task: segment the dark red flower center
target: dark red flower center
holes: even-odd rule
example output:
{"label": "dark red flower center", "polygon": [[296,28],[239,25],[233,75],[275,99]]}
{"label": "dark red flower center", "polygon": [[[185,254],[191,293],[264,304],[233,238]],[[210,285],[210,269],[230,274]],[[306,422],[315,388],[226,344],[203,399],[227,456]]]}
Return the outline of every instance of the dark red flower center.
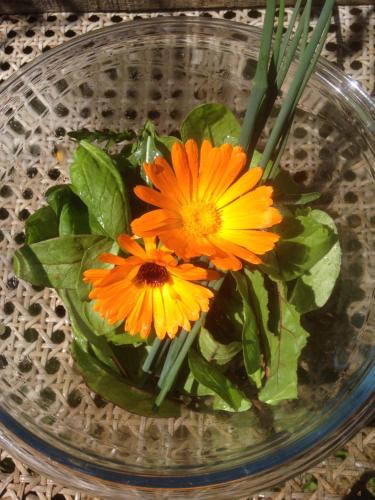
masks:
{"label": "dark red flower center", "polygon": [[159,287],[168,282],[170,277],[168,272],[166,268],[155,263],[144,263],[140,268],[136,276],[135,281],[141,284],[146,284],[153,287]]}

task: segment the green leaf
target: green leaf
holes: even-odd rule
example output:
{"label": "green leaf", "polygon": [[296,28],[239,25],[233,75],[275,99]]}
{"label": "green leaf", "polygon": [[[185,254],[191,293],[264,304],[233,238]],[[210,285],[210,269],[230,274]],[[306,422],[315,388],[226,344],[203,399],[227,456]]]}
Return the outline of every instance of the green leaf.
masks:
{"label": "green leaf", "polygon": [[200,350],[204,358],[209,362],[213,362],[220,366],[225,365],[231,361],[242,348],[241,342],[234,341],[227,344],[223,344],[217,341],[213,336],[206,328],[202,328],[199,335],[198,341]]}
{"label": "green leaf", "polygon": [[210,389],[222,399],[231,407],[238,411],[244,404],[245,400],[248,405],[250,409],[251,403],[241,391],[235,387],[231,381],[218,369],[205,360],[204,358],[191,348],[188,354],[188,360],[190,369],[195,379],[206,387]]}
{"label": "green leaf", "polygon": [[[270,361],[268,365],[267,381],[259,394],[259,399],[265,403],[272,405],[278,404],[278,402],[287,399],[293,399],[297,398],[297,370],[298,360],[302,350],[306,344],[308,336],[308,332],[301,326],[300,320],[300,316],[295,307],[286,301],[286,291],[285,286],[281,283],[277,281],[278,319],[278,331],[277,335],[271,335],[268,337],[270,352]],[[272,311],[274,315],[277,311]]]}
{"label": "green leaf", "polygon": [[[262,157],[262,153],[256,150],[254,150],[251,160],[249,168],[255,167],[260,165],[260,162]],[[270,160],[267,164],[266,168],[268,169],[272,168],[273,162]]]}
{"label": "green leaf", "polygon": [[133,345],[137,347],[141,345],[144,345],[146,341],[138,334],[136,335],[132,335],[124,331],[122,326],[121,330],[118,328],[107,333],[104,334],[107,340],[117,346],[129,345]]}
{"label": "green leaf", "polygon": [[123,183],[120,175],[112,159],[102,150],[83,140],[75,152],[73,164],[71,166],[70,173],[72,184],[74,191],[86,205],[100,226],[110,238],[115,239],[122,233],[128,232],[129,226],[130,214],[129,206]]}
{"label": "green leaf", "polygon": [[181,126],[181,136],[184,143],[189,139],[194,139],[200,145],[204,139],[209,139],[214,146],[220,146],[221,144],[228,143],[235,145],[239,144],[239,139],[241,128],[237,119],[230,110],[221,104],[212,103],[208,103],[197,106],[189,113],[184,120]]}
{"label": "green leaf", "polygon": [[[300,314],[303,314],[322,307],[327,301],[331,295],[340,272],[341,264],[341,248],[338,240],[327,253],[315,264],[311,267],[309,271],[297,279],[291,291],[289,301],[293,303]],[[312,214],[315,220],[331,228],[335,235],[337,235],[337,228],[331,217],[325,212],[318,210],[313,210]]]}
{"label": "green leaf", "polygon": [[54,211],[48,206],[44,206],[31,215],[25,222],[26,244],[30,244],[35,243],[57,237],[59,235],[58,230],[58,220]]}
{"label": "green leaf", "polygon": [[[109,324],[107,320],[100,316],[98,312],[94,310],[94,300],[89,302],[81,302],[82,312],[87,322],[92,328],[96,335],[106,335],[114,332],[121,322],[117,322],[116,324]],[[77,295],[77,301],[79,298]]]}
{"label": "green leaf", "polygon": [[55,213],[58,219],[60,218],[60,215],[63,208],[72,198],[77,196],[73,192],[70,184],[64,184],[60,185],[55,185],[48,189],[45,195],[48,203]]}
{"label": "green leaf", "polygon": [[72,196],[70,200],[63,205],[60,215],[59,226],[59,235],[62,236],[77,234],[90,234],[91,230],[90,228],[87,208],[77,196]]}
{"label": "green leaf", "polygon": [[209,396],[214,396],[211,400],[210,404],[214,410],[218,411],[218,410],[230,412],[241,412],[246,411],[251,408],[251,404],[245,396],[240,405],[237,409],[230,405],[221,398],[212,390],[200,383],[196,380],[191,371],[187,378],[184,386],[184,390],[190,394],[194,396],[202,397]]}
{"label": "green leaf", "polygon": [[96,356],[100,361],[108,366],[117,373],[121,373],[118,366],[115,362],[114,354],[112,349],[105,337],[95,330],[95,326],[89,320],[86,314],[87,309],[86,308],[87,304],[80,301],[75,291],[73,290],[59,290],[59,294],[63,301],[68,311],[74,337],[79,343],[82,348],[88,351],[89,347],[92,349]]}
{"label": "green leaf", "polygon": [[272,185],[274,189],[274,199],[275,203],[282,203],[288,205],[302,205],[310,203],[316,200],[320,197],[320,192],[313,192],[307,193],[301,192],[300,186],[296,183],[294,181],[290,174],[286,171],[280,170],[279,172],[273,181]]}
{"label": "green leaf", "polygon": [[263,264],[259,267],[276,279],[280,279],[284,281],[289,281],[297,278],[309,270],[325,255],[326,255],[337,241],[337,235],[329,225],[321,222],[316,210],[308,209],[298,209],[294,216],[285,217],[281,224],[278,226],[277,231],[280,236],[280,241],[277,243],[276,250],[265,255],[263,259]]}
{"label": "green leaf", "polygon": [[86,250],[83,256],[77,280],[77,285],[76,289],[80,300],[86,300],[91,289],[91,285],[83,281],[83,275],[85,270],[100,268],[100,269],[111,268],[112,266],[101,261],[99,259],[100,254],[107,253],[117,254],[119,250],[118,244],[107,238],[105,239],[101,239]]}
{"label": "green leaf", "polygon": [[116,132],[108,129],[99,130],[95,130],[91,131],[85,128],[83,128],[76,131],[72,131],[68,132],[68,136],[78,142],[84,140],[88,142],[102,142],[117,143],[122,142],[126,140],[130,140],[134,139],[135,135],[132,130],[125,130],[120,132]]}
{"label": "green leaf", "polygon": [[156,413],[154,410],[154,396],[146,391],[136,388],[124,380],[121,380],[107,371],[95,358],[86,352],[75,342],[73,342],[72,349],[73,357],[77,366],[81,372],[88,387],[106,400],[112,402],[130,412],[148,417],[161,418],[174,417],[176,418],[180,416],[180,409],[178,405],[166,400]]}
{"label": "green leaf", "polygon": [[59,237],[25,246],[15,252],[13,263],[13,267],[17,276],[27,281],[36,286],[47,286],[55,288],[75,288],[82,258],[85,250],[91,246],[99,240],[99,236],[89,235],[75,235],[71,236]]}
{"label": "green leaf", "polygon": [[122,151],[126,154],[126,161],[134,167],[139,167],[141,176],[148,184],[148,179],[144,172],[143,165],[145,163],[151,163],[157,156],[162,156],[168,160],[170,160],[170,151],[174,142],[179,140],[173,136],[159,136],[156,132],[155,127],[151,121],[146,121],[144,127],[139,131],[137,142],[132,146],[130,153],[127,148]]}
{"label": "green leaf", "polygon": [[[242,332],[242,340],[243,354],[246,371],[249,379],[260,389],[263,373],[261,366],[261,355],[260,338],[263,333],[261,329],[262,321],[261,315],[263,311],[260,306],[257,298],[252,294],[250,289],[251,285],[248,281],[248,273],[242,272],[232,273],[236,281],[238,290],[242,298],[243,304],[244,322]],[[266,302],[266,309],[264,312],[268,318],[267,301]],[[258,307],[256,312],[253,305]],[[256,302],[252,304],[253,300]]]}

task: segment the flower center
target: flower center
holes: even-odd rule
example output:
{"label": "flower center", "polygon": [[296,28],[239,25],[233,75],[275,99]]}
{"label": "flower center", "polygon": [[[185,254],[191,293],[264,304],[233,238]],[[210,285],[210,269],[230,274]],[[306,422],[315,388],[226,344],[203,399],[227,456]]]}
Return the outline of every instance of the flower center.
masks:
{"label": "flower center", "polygon": [[197,236],[208,235],[214,233],[219,229],[221,222],[220,214],[216,208],[212,203],[202,202],[196,202],[196,203],[187,205],[183,208],[181,213],[184,227],[185,230],[193,236]]}
{"label": "flower center", "polygon": [[152,287],[160,287],[164,284],[169,281],[169,274],[166,268],[155,263],[146,263],[141,265],[136,276],[135,281],[140,284],[146,284]]}

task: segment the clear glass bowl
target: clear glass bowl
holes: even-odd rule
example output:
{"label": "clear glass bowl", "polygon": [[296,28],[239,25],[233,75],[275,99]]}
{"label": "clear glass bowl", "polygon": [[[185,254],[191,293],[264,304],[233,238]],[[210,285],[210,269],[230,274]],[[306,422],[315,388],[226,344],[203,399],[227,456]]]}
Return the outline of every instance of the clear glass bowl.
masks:
{"label": "clear glass bowl", "polygon": [[259,30],[227,21],[186,18],[164,18],[123,24],[89,33],[44,54],[5,82],[0,90],[1,246],[0,262],[3,281],[1,289],[0,398],[0,444],[35,469],[64,484],[111,498],[236,498],[275,484],[312,465],[346,440],[359,428],[370,413],[374,383],[374,314],[373,303],[375,224],[375,187],[372,168],[375,164],[374,104],[358,85],[323,60],[302,97],[283,163],[304,186],[324,193],[318,203],[336,219],[344,255],[341,278],[327,307],[306,319],[312,337],[303,353],[299,375],[300,399],[277,408],[273,425],[267,413],[203,415],[187,411],[178,420],[146,419],[128,413],[92,395],[73,366],[69,351],[70,327],[63,308],[54,293],[47,289],[39,290],[14,279],[11,264],[13,252],[22,244],[24,218],[44,203],[43,194],[50,185],[68,181],[68,166],[73,146],[65,132],[76,128],[137,128],[149,117],[155,121],[160,132],[174,132],[187,111],[199,103],[209,101],[223,102],[241,118],[253,77],[259,45]]}

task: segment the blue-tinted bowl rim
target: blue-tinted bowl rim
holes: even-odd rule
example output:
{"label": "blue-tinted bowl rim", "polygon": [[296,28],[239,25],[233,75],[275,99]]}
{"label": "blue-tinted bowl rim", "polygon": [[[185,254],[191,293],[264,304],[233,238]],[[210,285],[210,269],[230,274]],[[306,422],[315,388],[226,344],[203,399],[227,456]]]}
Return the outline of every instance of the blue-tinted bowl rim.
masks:
{"label": "blue-tinted bowl rim", "polygon": [[[143,475],[112,470],[83,460],[44,441],[19,423],[7,411],[0,407],[0,424],[9,430],[14,436],[45,457],[85,476],[93,476],[109,482],[147,489],[180,489],[205,487],[239,480],[250,475],[257,475],[268,472],[286,464],[290,465],[288,476],[291,476],[297,472],[297,467],[293,467],[293,460],[297,457],[305,457],[308,464],[312,456],[314,461],[321,459],[332,450],[332,446],[324,448],[324,444],[334,440],[335,446],[349,439],[374,413],[375,362],[363,370],[366,374],[346,399],[342,401],[322,424],[302,438],[279,449],[273,454],[253,462],[247,462],[239,466],[225,470],[187,475],[159,476]],[[163,17],[127,22],[107,27],[84,34],[60,45],[39,56],[19,70],[0,85],[0,94],[27,72],[86,39],[88,40],[110,32],[122,31],[125,27],[135,31],[138,27],[157,24],[159,28],[181,22],[181,17]],[[347,76],[328,62],[320,59],[316,72],[323,74],[327,72],[355,93],[356,97],[365,108],[371,107],[370,116],[375,116],[375,104],[366,92],[359,87],[356,81]],[[231,28],[244,34],[260,32],[259,28],[227,20],[192,17],[182,17],[183,23]],[[323,454],[315,456],[313,452],[319,445]],[[0,433],[0,444],[4,441]]]}

